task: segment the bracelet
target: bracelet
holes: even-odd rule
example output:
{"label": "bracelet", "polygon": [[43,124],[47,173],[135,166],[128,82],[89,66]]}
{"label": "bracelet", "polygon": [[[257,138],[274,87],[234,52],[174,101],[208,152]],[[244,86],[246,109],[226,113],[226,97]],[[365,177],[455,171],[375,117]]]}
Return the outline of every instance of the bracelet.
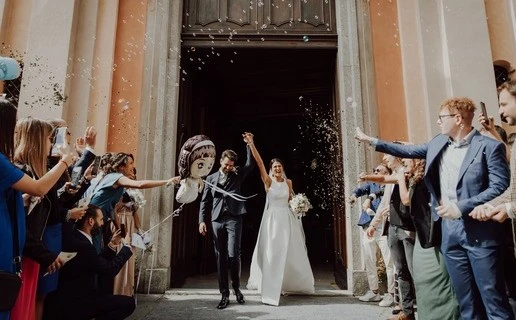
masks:
{"label": "bracelet", "polygon": [[61,159],[61,161],[60,159],[58,163],[62,162],[62,164],[63,162],[68,169],[69,165],[65,162],[67,161],[65,161]]}
{"label": "bracelet", "polygon": [[253,142],[248,142],[247,145],[253,145],[255,143]]}

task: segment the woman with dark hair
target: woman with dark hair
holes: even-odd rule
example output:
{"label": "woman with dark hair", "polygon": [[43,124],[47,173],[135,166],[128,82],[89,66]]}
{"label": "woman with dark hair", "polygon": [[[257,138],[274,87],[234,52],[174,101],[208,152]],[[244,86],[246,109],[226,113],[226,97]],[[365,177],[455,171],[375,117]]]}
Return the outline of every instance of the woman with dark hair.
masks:
{"label": "woman with dark hair", "polygon": [[307,253],[303,228],[301,220],[292,213],[289,206],[289,201],[294,194],[291,180],[286,178],[283,162],[279,159],[275,158],[271,160],[268,173],[253,140],[253,135],[245,132],[244,139],[248,144],[259,168],[261,177],[267,194],[265,207],[252,260],[249,280],[247,285],[247,289],[256,289],[261,292],[262,303],[272,305],[279,305],[281,292],[310,294],[314,292],[314,279]]}
{"label": "woman with dark hair", "polygon": [[[25,174],[11,163],[14,155],[14,133],[15,129],[17,108],[9,101],[2,98],[0,101],[0,117],[2,120],[2,126],[0,126],[0,253],[0,270],[14,273],[18,271],[14,258],[14,240],[13,229],[16,225],[18,240],[19,253],[21,254],[25,243],[25,214],[23,201],[21,193],[25,193],[36,196],[42,196],[46,194],[59,178],[73,160],[73,156],[69,153],[64,155],[54,168],[36,180]],[[10,312],[0,312],[0,320],[10,319]],[[11,220],[11,216],[16,218]],[[54,266],[54,269],[59,266]]]}

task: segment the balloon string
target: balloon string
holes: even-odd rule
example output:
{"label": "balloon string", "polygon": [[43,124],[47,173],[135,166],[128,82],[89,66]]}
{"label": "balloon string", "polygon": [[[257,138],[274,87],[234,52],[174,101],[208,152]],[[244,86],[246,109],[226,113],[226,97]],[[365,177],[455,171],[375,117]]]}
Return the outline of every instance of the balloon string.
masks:
{"label": "balloon string", "polygon": [[256,196],[258,194],[256,194],[249,196],[244,196],[231,192],[229,192],[213,184],[212,184],[205,180],[203,180],[204,182],[214,190],[230,197],[238,201],[245,201],[251,198]]}
{"label": "balloon string", "polygon": [[183,207],[185,204],[183,203],[175,210],[161,221],[155,225],[150,228],[146,231],[140,235],[143,238],[144,235],[148,233],[152,230],[157,227],[171,217],[178,216],[181,211],[182,211]]}

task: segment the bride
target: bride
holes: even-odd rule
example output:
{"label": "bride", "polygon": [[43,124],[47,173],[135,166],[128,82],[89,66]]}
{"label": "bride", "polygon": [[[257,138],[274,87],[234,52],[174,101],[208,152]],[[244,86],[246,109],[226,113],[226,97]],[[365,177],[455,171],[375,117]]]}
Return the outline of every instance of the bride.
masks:
{"label": "bride", "polygon": [[314,278],[307,254],[305,243],[305,238],[301,220],[296,217],[291,211],[288,203],[293,194],[292,181],[286,178],[282,161],[278,159],[271,159],[269,173],[267,174],[263,161],[253,142],[253,134],[245,132],[243,137],[250,147],[253,155],[260,170],[260,174],[266,190],[266,203],[252,260],[247,288],[261,291],[262,303],[278,306],[281,292],[310,294],[314,292]]}

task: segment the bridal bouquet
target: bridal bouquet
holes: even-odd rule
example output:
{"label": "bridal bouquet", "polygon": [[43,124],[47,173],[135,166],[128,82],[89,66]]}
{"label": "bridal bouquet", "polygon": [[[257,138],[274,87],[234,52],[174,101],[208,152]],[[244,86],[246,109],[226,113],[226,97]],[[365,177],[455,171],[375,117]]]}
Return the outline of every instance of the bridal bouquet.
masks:
{"label": "bridal bouquet", "polygon": [[309,201],[305,194],[301,193],[295,195],[294,196],[289,202],[290,207],[293,213],[297,215],[298,219],[305,216],[307,211],[312,208],[312,206]]}

